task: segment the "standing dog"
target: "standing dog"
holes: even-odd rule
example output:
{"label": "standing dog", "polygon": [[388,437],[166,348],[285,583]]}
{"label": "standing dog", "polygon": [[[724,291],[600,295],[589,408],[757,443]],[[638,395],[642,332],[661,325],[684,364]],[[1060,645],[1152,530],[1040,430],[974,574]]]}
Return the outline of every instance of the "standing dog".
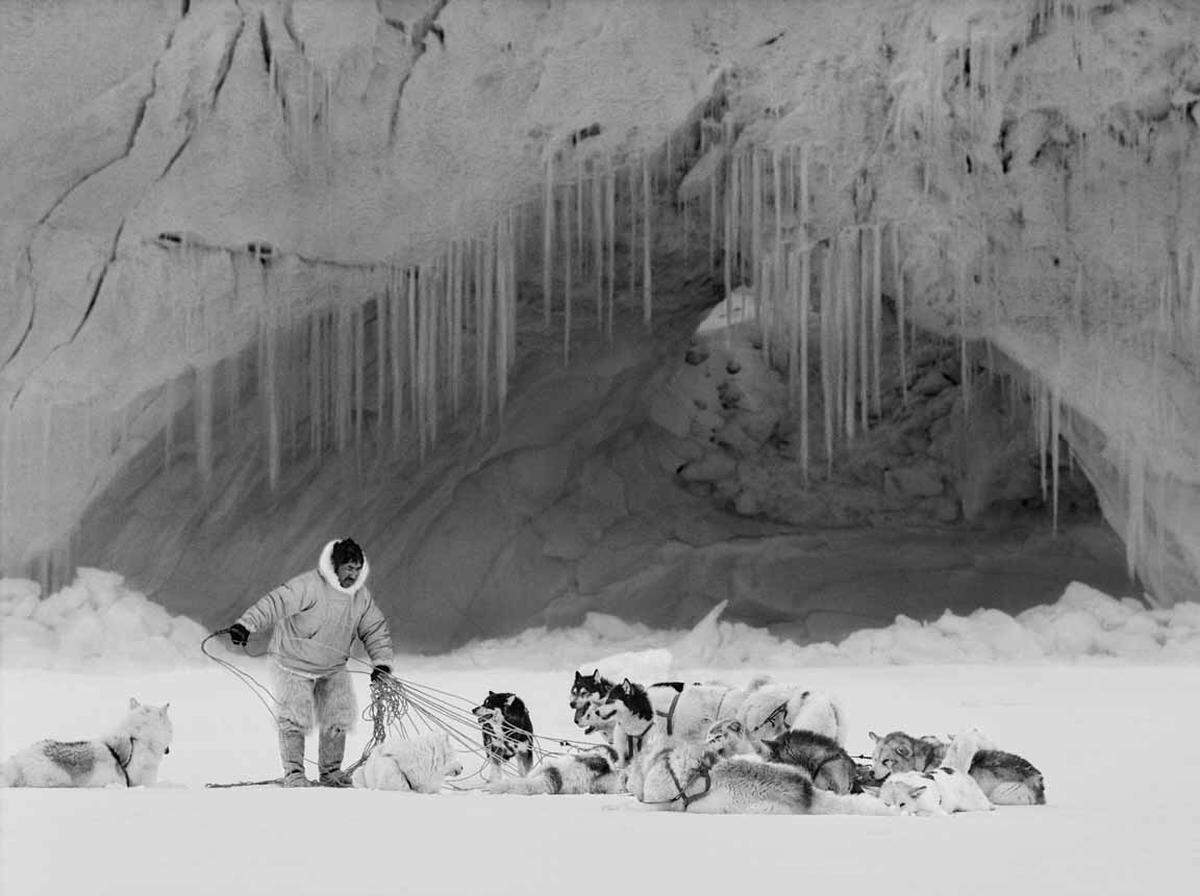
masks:
{"label": "standing dog", "polygon": [[389,738],[371,752],[366,761],[353,772],[352,781],[353,787],[360,788],[427,793],[436,793],[441,790],[445,777],[461,775],[463,767],[455,752],[447,732],[441,731],[416,736],[412,738]]}
{"label": "standing dog", "polygon": [[142,704],[130,697],[128,714],[108,736],[91,740],[68,742],[42,740],[16,754],[0,766],[0,787],[102,787],[113,784],[125,787],[152,785],[157,781],[158,770],[164,756],[169,752],[174,730],[167,714],[169,703],[159,707]]}
{"label": "standing dog", "polygon": [[603,719],[597,713],[598,707],[615,684],[594,671],[591,675],[582,675],[576,671],[569,697],[574,716],[574,723],[588,735],[598,730],[608,743],[612,743],[612,729],[614,724],[611,718]]}
{"label": "standing dog", "polygon": [[533,763],[533,728],[527,708],[521,699],[512,693],[500,693],[489,691],[488,697],[472,710],[481,727],[483,745],[489,761],[489,779],[502,776],[502,765],[515,757],[521,775],[528,775]]}
{"label": "standing dog", "polygon": [[895,773],[914,771],[925,772],[946,765],[969,774],[992,803],[999,805],[1041,805],[1045,803],[1045,788],[1042,773],[1021,756],[997,750],[977,748],[985,739],[976,731],[965,732],[947,742],[931,736],[916,738],[895,730],[882,738],[873,732],[868,733],[874,743],[873,772],[876,780],[883,780]]}

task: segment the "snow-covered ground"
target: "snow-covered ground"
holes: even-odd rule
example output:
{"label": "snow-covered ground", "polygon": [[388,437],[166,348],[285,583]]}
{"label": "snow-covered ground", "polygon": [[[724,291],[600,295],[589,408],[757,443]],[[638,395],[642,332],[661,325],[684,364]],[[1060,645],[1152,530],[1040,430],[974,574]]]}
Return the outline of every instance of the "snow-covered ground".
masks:
{"label": "snow-covered ground", "polygon": [[[598,616],[583,629],[477,644],[445,657],[398,659],[398,675],[476,700],[491,690],[514,690],[527,701],[538,733],[575,737],[566,696],[576,665],[647,677],[663,675],[744,683],[758,671],[837,694],[848,713],[850,752],[866,752],[868,730],[945,734],[975,724],[1005,748],[1028,757],[1046,776],[1048,805],[937,819],[832,817],[702,816],[646,812],[629,797],[520,797],[449,791],[437,796],[342,790],[204,789],[203,783],[272,778],[278,773],[274,724],[266,709],[229,673],[208,661],[146,662],[138,672],[126,658],[85,669],[53,669],[29,655],[0,669],[0,756],[47,736],[67,740],[102,734],[122,713],[130,695],[149,703],[169,702],[176,735],[156,789],[0,790],[0,891],[8,896],[79,891],[120,894],[549,893],[739,892],[775,888],[824,892],[1130,894],[1191,892],[1200,871],[1200,751],[1194,749],[1200,688],[1195,607],[1150,612],[1074,586],[1058,603],[1005,622],[987,612],[923,626],[909,621],[835,645],[803,649],[710,617],[691,632],[652,632]],[[267,660],[242,658],[238,664],[267,681]],[[363,725],[348,747],[356,756],[369,733]],[[368,680],[355,678],[364,702]],[[967,648],[984,661],[964,662]]]}

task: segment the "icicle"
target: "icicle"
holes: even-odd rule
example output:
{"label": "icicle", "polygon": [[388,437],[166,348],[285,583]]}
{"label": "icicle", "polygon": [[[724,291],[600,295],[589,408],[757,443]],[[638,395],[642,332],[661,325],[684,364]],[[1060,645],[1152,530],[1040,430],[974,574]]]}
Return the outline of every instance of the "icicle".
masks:
{"label": "icicle", "polygon": [[616,206],[615,202],[616,182],[615,164],[610,156],[607,166],[605,192],[607,239],[608,246],[607,253],[608,270],[607,275],[607,302],[606,335],[611,342],[613,334],[613,324],[615,300],[615,258]]}
{"label": "icicle", "polygon": [[584,244],[584,219],[583,208],[584,202],[583,179],[583,161],[581,157],[577,160],[575,182],[575,210],[576,214],[575,231],[576,249],[575,256],[578,260],[578,264],[581,277],[584,276],[585,267]]}
{"label": "icicle", "polygon": [[780,290],[780,297],[786,299],[788,315],[787,326],[788,340],[787,353],[788,375],[788,393],[789,407],[794,413],[796,405],[797,382],[799,377],[799,359],[798,352],[799,330],[799,315],[798,260],[796,252],[786,252],[780,247],[777,251],[777,256],[786,261],[786,291]]}
{"label": "icicle", "polygon": [[355,413],[354,417],[355,429],[354,437],[356,451],[361,449],[365,405],[364,404],[365,342],[365,316],[363,307],[359,306],[353,309],[354,331],[353,337],[354,341],[353,353],[354,365],[354,397]]}
{"label": "icicle", "polygon": [[[723,281],[724,291],[727,342],[731,342],[732,338],[730,328],[732,324],[732,257],[733,253],[732,236],[732,199],[733,193],[732,189],[726,189],[723,197],[724,205],[723,221],[724,225]],[[729,178],[733,177],[734,162],[731,157],[729,165]]]}
{"label": "icicle", "polygon": [[845,354],[844,405],[843,418],[846,430],[847,439],[851,441],[855,437],[856,423],[855,403],[857,339],[855,309],[858,299],[854,291],[855,279],[852,273],[856,267],[853,251],[858,241],[854,231],[850,231],[843,245],[843,271],[845,275],[840,280],[842,297],[844,337],[842,350]]}
{"label": "icicle", "polygon": [[402,330],[401,323],[402,283],[399,279],[400,274],[394,266],[388,266],[387,298],[389,309],[390,340],[391,348],[389,354],[391,366],[392,430],[393,445],[398,446],[400,442],[404,409],[403,392],[403,381],[405,360],[401,334]]}
{"label": "icicle", "polygon": [[833,326],[832,319],[832,271],[836,248],[836,236],[830,246],[823,254],[822,277],[819,306],[820,310],[820,348],[822,407],[827,474],[831,476],[832,470],[834,425],[833,416],[834,395],[832,373]]}
{"label": "icicle", "polygon": [[650,326],[652,318],[651,245],[651,224],[652,194],[650,184],[650,173],[647,157],[643,153],[642,160],[642,180],[644,225],[643,230],[643,321],[646,327]]}
{"label": "icicle", "polygon": [[603,253],[604,223],[604,208],[602,194],[602,183],[596,165],[593,165],[591,184],[591,197],[592,257],[593,272],[596,294],[596,332],[602,331],[604,322],[604,279],[605,261]]}
{"label": "icicle", "polygon": [[743,162],[741,156],[735,156],[732,161],[731,168],[732,177],[731,194],[729,205],[731,256],[731,284],[735,278],[740,285],[744,278],[743,258],[741,253],[742,223],[742,176]]}
{"label": "icicle", "polygon": [[775,233],[774,250],[777,254],[783,251],[782,183],[781,154],[777,145],[772,152],[772,178]]}
{"label": "icicle", "polygon": [[717,243],[717,228],[718,214],[717,191],[717,173],[714,165],[712,176],[710,177],[709,204],[709,238],[708,257],[706,266],[710,271],[715,264]]}
{"label": "icicle", "polygon": [[262,380],[263,406],[266,419],[267,441],[266,449],[267,457],[268,483],[273,492],[278,484],[281,464],[280,460],[281,442],[280,434],[276,368],[276,333],[265,325],[262,337],[262,352],[260,357],[262,365]]}
{"label": "icicle", "polygon": [[411,267],[404,270],[404,285],[407,322],[406,333],[407,340],[408,382],[410,422],[417,431],[419,443],[424,439],[422,392],[422,372],[419,342],[417,310],[418,268]]}
{"label": "icicle", "polygon": [[[762,155],[757,148],[751,148],[751,254],[750,265],[755,277],[760,268],[763,254],[762,223]],[[761,290],[756,288],[755,293],[760,299],[758,307],[758,315],[761,320]],[[782,251],[782,243],[777,238],[774,251],[778,253]]]}
{"label": "icicle", "polygon": [[807,488],[809,477],[809,459],[810,455],[809,438],[809,323],[811,251],[807,245],[801,249],[799,317],[800,354],[799,372],[800,380],[801,469],[803,482]]}
{"label": "icicle", "polygon": [[487,247],[489,243],[486,237],[482,242],[475,244],[475,295],[477,323],[476,360],[477,389],[479,394],[480,428],[486,427],[490,411],[490,368],[489,347],[492,340],[492,303],[490,299],[488,261]]}
{"label": "icicle", "polygon": [[1200,242],[1190,251],[1191,259],[1191,284],[1189,300],[1189,311],[1190,327],[1193,339],[1193,353],[1200,358]]}
{"label": "icicle", "polygon": [[689,210],[690,201],[685,199],[682,207],[683,229],[683,262],[685,270],[689,269],[690,257]]}
{"label": "icicle", "polygon": [[871,378],[870,363],[871,325],[870,295],[871,283],[868,265],[868,242],[865,228],[859,227],[858,232],[859,266],[859,319],[861,328],[859,332],[860,370],[860,407],[861,423],[864,433],[868,430],[870,407],[869,395]]}
{"label": "icicle", "polygon": [[894,222],[891,230],[892,268],[893,288],[896,294],[896,298],[900,367],[900,376],[902,391],[902,403],[907,408],[907,380],[906,336],[905,295],[904,278],[900,255],[899,232],[899,222]]}
{"label": "icicle", "polygon": [[882,240],[881,225],[877,223],[873,226],[873,275],[871,299],[872,303],[873,365],[873,411],[877,418],[881,416],[881,372],[882,338]]}
{"label": "icicle", "polygon": [[506,405],[507,384],[510,305],[507,287],[510,281],[507,275],[506,267],[510,253],[507,248],[507,241],[501,230],[501,222],[498,222],[497,227],[491,238],[492,245],[489,252],[498,286],[496,297],[496,308],[497,330],[495,355],[496,365],[497,412],[499,417],[503,417]]}
{"label": "icicle", "polygon": [[971,366],[969,361],[965,320],[968,286],[968,276],[964,267],[960,273],[960,282],[958,292],[959,333],[960,351],[960,368],[964,418],[969,417],[971,402],[971,392],[973,387]]}
{"label": "icicle", "polygon": [[630,234],[628,246],[629,268],[629,297],[631,301],[636,294],[637,253],[637,182],[633,162],[628,165],[629,217]]}
{"label": "icicle", "polygon": [[194,425],[196,448],[197,468],[202,485],[207,484],[211,478],[213,469],[213,446],[212,437],[213,415],[213,367],[206,366],[196,370],[194,390]]}
{"label": "icicle", "polygon": [[322,421],[322,363],[321,316],[315,313],[309,318],[308,379],[309,391],[310,451],[315,455],[319,455],[323,444]]}
{"label": "icicle", "polygon": [[1081,264],[1078,269],[1074,287],[1073,303],[1075,322],[1078,333],[1082,335],[1084,331],[1084,311],[1083,307],[1084,295],[1084,274],[1083,267]]}
{"label": "icicle", "polygon": [[572,263],[570,221],[570,190],[568,189],[565,199],[563,222],[563,237],[564,245],[563,260],[564,284],[563,360],[564,366],[568,365],[570,361],[570,349],[572,322]]}
{"label": "icicle", "polygon": [[554,187],[553,154],[551,147],[547,146],[547,154],[543,211],[543,327],[548,331],[551,324],[553,273],[553,253],[554,207]]}
{"label": "icicle", "polygon": [[1058,528],[1060,483],[1059,479],[1060,447],[1059,443],[1061,431],[1060,415],[1061,411],[1057,392],[1052,390],[1050,394],[1050,428],[1051,450],[1052,480],[1052,533],[1057,534]]}

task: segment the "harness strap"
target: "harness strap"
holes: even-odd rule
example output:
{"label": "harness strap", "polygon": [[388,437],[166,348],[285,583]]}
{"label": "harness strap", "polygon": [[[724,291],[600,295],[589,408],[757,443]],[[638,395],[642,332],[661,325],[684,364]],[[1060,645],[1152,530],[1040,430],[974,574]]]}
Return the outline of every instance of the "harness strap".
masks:
{"label": "harness strap", "polygon": [[124,777],[127,788],[132,786],[128,772],[128,766],[132,760],[135,738],[129,737],[130,743],[129,755],[127,759],[122,761],[118,753],[111,743],[105,742],[105,745],[112,756],[117,766],[121,771]]}
{"label": "harness strap", "polygon": [[626,732],[626,737],[629,750],[629,757],[631,760],[636,753],[640,753],[646,736],[653,726],[652,720],[639,735],[633,735]]}
{"label": "harness strap", "polygon": [[655,710],[655,715],[667,719],[666,732],[668,736],[672,736],[673,732],[673,719],[676,707],[679,701],[682,691],[677,691],[673,699],[667,712],[665,713]]}
{"label": "harness strap", "polygon": [[[683,811],[687,811],[691,804],[706,796],[712,786],[710,771],[707,765],[701,764],[686,782],[681,783],[670,763],[669,757],[674,750],[668,749],[659,754],[677,791],[677,795],[667,800],[648,801],[642,800],[643,804],[654,805],[667,805],[677,802],[683,802]],[[704,780],[704,788],[698,793],[689,795],[686,789],[700,779]]]}

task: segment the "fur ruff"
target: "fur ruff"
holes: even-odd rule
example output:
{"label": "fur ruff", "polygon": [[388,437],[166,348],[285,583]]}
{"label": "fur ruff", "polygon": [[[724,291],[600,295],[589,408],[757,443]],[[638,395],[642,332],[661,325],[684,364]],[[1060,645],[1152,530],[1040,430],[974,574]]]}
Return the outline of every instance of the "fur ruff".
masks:
{"label": "fur ruff", "polygon": [[320,553],[318,565],[318,571],[325,583],[342,594],[353,595],[364,586],[370,572],[369,562],[364,554],[362,570],[356,580],[348,588],[343,588],[339,582],[332,564],[332,552],[336,543],[343,539],[335,539],[328,542]]}
{"label": "fur ruff", "polygon": [[148,786],[157,783],[158,770],[164,756],[168,753],[174,729],[167,714],[168,703],[160,707],[141,704],[131,697],[129,713],[108,736],[85,741],[65,742],[44,739],[17,753],[0,766],[0,787],[61,787]]}
{"label": "fur ruff", "polygon": [[275,664],[274,671],[274,695],[277,702],[275,713],[278,727],[308,732],[315,726],[323,730],[330,729],[353,730],[358,712],[350,675],[344,668],[322,678],[310,679]]}
{"label": "fur ruff", "polygon": [[446,777],[462,774],[463,767],[446,732],[434,732],[407,739],[389,738],[371,752],[366,761],[355,770],[352,776],[353,786],[357,788],[425,793],[436,793],[440,791]]}

